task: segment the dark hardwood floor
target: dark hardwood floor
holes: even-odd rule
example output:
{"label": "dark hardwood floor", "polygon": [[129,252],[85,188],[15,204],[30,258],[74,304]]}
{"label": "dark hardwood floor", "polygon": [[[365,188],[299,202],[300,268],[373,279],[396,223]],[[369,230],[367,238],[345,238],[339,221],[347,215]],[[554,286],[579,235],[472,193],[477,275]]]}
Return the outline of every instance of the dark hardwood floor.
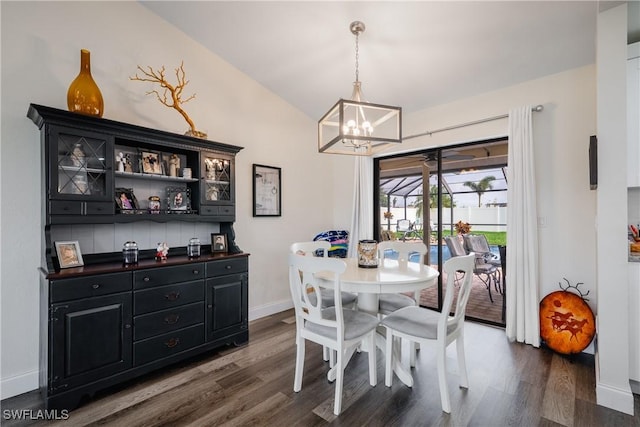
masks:
{"label": "dark hardwood floor", "polygon": [[34,417],[43,406],[36,391],[2,401],[2,426],[9,426],[202,426],[232,425],[243,426],[310,426],[333,425],[356,426],[600,426],[640,426],[640,396],[635,395],[635,418],[595,404],[594,357],[584,354],[571,358],[560,356],[545,348],[538,349],[508,342],[502,329],[468,322],[465,331],[466,354],[470,386],[468,390],[459,389],[454,345],[449,349],[448,380],[451,394],[452,414],[441,412],[434,353],[423,347],[418,354],[416,367],[413,371],[415,386],[409,389],[396,378],[391,389],[384,386],[384,358],[378,351],[378,385],[372,388],[368,383],[366,352],[354,355],[345,373],[343,411],[339,418],[332,414],[334,386],[326,381],[327,363],[322,361],[320,346],[308,343],[302,391],[296,394],[292,391],[295,357],[293,311],[288,311],[250,323],[250,344],[239,348],[228,348],[139,379],[97,395],[69,414],[69,419],[61,421],[20,421],[7,419],[8,411],[25,409]]}

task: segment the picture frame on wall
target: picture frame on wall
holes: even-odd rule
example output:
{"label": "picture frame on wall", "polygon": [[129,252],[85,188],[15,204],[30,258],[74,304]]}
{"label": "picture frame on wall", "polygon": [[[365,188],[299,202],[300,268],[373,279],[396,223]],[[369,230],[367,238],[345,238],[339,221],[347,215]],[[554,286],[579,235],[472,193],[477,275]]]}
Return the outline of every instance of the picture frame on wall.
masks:
{"label": "picture frame on wall", "polygon": [[147,151],[140,151],[141,161],[141,172],[151,174],[164,175],[164,170],[160,152],[147,150]]}
{"label": "picture frame on wall", "polygon": [[228,247],[226,234],[222,233],[211,233],[211,253],[224,253],[228,252]]}
{"label": "picture frame on wall", "polygon": [[281,168],[256,164],[253,164],[253,217],[268,216],[281,216]]}
{"label": "picture frame on wall", "polygon": [[84,264],[83,260],[82,255],[78,241],[60,241],[55,243],[56,253],[58,257],[60,268],[67,268],[83,266]]}

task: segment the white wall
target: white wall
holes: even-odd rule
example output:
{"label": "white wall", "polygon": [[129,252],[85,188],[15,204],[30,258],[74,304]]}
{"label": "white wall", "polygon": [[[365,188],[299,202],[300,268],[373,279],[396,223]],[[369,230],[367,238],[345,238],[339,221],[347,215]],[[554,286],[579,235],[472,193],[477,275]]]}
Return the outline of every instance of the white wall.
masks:
{"label": "white wall", "polygon": [[[208,131],[209,139],[245,147],[237,156],[237,204],[236,241],[244,251],[250,253],[250,316],[255,317],[290,305],[285,258],[290,242],[311,239],[317,232],[334,227],[329,201],[333,199],[331,180],[334,175],[331,156],[317,154],[315,122],[163,21],[136,2],[0,2],[2,71],[0,170],[0,194],[11,195],[10,203],[3,201],[0,207],[1,241],[0,245],[1,373],[0,394],[3,399],[38,387],[38,272],[42,251],[40,137],[38,128],[25,116],[30,102],[66,110],[66,90],[79,71],[80,48],[91,50],[92,73],[103,94],[106,118],[178,133],[186,131],[188,126],[181,116],[144,93],[151,87],[129,80],[138,65],[174,69],[183,60],[189,83],[184,93],[196,93],[198,97],[184,106],[198,129]],[[252,218],[251,168],[253,163],[282,167],[283,176],[283,216],[279,218]]]}
{"label": "white wall", "polygon": [[626,156],[627,148],[626,123],[627,105],[626,101],[627,53],[627,4],[607,10],[598,15],[597,50],[597,111],[598,159],[597,222],[597,260],[596,264],[598,275],[598,328],[596,381],[597,403],[633,415],[634,404],[629,383],[629,319],[627,215],[627,168]]}

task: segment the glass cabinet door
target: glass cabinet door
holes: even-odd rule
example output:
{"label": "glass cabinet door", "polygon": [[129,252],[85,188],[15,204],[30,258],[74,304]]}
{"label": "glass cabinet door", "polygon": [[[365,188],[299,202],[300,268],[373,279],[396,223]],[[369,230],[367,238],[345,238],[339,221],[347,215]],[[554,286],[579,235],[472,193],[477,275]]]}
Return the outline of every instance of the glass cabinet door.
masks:
{"label": "glass cabinet door", "polygon": [[233,166],[231,158],[202,152],[202,181],[201,204],[212,204],[233,202],[233,191],[232,182]]}
{"label": "glass cabinet door", "polygon": [[50,139],[52,144],[51,155],[52,178],[51,183],[51,193],[54,198],[98,200],[111,200],[113,149],[113,142],[109,136],[88,132],[73,131],[60,128],[54,128]]}

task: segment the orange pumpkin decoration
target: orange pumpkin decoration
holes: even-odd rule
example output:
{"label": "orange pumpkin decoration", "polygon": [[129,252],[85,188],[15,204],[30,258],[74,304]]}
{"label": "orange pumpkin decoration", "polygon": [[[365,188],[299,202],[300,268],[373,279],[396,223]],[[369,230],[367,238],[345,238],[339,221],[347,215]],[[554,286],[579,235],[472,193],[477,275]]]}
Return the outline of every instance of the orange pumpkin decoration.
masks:
{"label": "orange pumpkin decoration", "polygon": [[544,297],[540,304],[540,329],[541,337],[552,350],[562,354],[572,354],[581,352],[590,344],[595,335],[595,316],[583,297],[563,289],[552,293]]}

